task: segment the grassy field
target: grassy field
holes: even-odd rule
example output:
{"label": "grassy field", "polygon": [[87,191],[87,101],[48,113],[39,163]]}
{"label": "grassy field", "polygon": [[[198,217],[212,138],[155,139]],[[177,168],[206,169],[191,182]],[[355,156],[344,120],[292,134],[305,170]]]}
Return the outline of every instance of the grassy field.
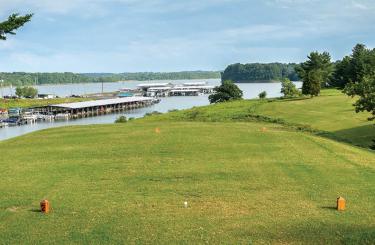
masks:
{"label": "grassy field", "polygon": [[150,119],[153,120],[198,121],[211,122],[232,121],[263,121],[280,123],[284,125],[296,128],[301,127],[311,131],[315,131],[319,134],[355,145],[368,148],[372,143],[372,139],[375,139],[375,128],[374,123],[367,120],[371,113],[355,113],[353,105],[355,100],[347,96],[336,90],[323,90],[322,96],[313,98],[282,100],[266,100],[262,101],[256,100],[246,100],[195,108],[191,110],[175,112]]}
{"label": "grassy field", "polygon": [[[273,103],[290,103],[286,102],[270,102],[242,101],[156,116],[123,124],[67,127],[47,130],[0,142],[0,244],[49,244],[54,243],[77,244],[101,244],[106,243],[125,244],[253,244],[373,244],[375,240],[375,178],[375,156],[373,152],[309,133],[295,130],[289,125],[252,121],[249,112],[255,113],[263,107],[270,109],[264,115],[271,115]],[[38,212],[39,201],[48,197],[54,210],[48,216]],[[340,195],[347,199],[347,210],[342,213],[334,210],[336,198]],[[184,209],[185,200],[190,205]]]}
{"label": "grassy field", "polygon": [[13,108],[25,108],[43,106],[54,104],[64,103],[77,102],[88,100],[87,98],[58,98],[54,99],[0,99],[0,108],[6,109]]}

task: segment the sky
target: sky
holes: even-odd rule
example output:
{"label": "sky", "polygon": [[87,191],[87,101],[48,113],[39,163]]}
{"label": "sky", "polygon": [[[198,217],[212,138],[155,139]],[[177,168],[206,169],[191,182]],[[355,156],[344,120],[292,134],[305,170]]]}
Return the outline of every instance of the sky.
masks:
{"label": "sky", "polygon": [[0,41],[0,71],[51,72],[132,72],[149,71],[158,72],[196,70],[222,70],[231,63],[273,62],[303,62],[310,51],[329,51],[334,61],[350,53],[355,44],[363,43],[371,48],[375,48],[375,0],[141,0],[0,0],[0,20],[4,20],[12,13],[35,13],[32,21],[19,30],[16,36],[9,36],[8,41]]}

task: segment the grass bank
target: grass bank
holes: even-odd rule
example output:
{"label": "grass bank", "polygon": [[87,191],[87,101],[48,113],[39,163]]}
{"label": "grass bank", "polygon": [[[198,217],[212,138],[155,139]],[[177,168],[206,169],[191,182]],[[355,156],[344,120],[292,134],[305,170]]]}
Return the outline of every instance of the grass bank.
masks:
{"label": "grass bank", "polygon": [[367,120],[370,115],[369,113],[355,113],[353,105],[355,100],[343,94],[339,91],[330,89],[331,90],[323,90],[322,95],[318,97],[279,100],[275,99],[267,100],[246,100],[207,106],[184,111],[175,112],[148,119],[149,120],[198,121],[210,122],[259,121],[278,123],[292,128],[297,129],[314,132],[336,140],[346,142],[358,146],[368,148],[372,143],[372,139],[375,139],[375,128],[374,123]]}

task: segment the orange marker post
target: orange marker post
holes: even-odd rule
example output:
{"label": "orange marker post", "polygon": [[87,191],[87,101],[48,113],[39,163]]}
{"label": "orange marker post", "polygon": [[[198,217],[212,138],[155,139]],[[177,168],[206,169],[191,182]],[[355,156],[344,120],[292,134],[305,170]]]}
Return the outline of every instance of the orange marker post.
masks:
{"label": "orange marker post", "polygon": [[40,202],[41,212],[44,213],[49,213],[50,211],[50,205],[48,200],[43,200]]}
{"label": "orange marker post", "polygon": [[338,197],[337,200],[337,210],[340,211],[344,211],[345,209],[346,204],[346,200],[342,197]]}
{"label": "orange marker post", "polygon": [[160,134],[161,131],[160,128],[155,128],[155,133]]}

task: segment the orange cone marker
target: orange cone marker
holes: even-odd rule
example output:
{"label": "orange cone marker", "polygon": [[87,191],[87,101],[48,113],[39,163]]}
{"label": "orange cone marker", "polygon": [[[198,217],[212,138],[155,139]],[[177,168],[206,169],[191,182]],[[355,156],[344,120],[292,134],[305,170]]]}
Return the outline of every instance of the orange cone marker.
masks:
{"label": "orange cone marker", "polygon": [[346,204],[346,200],[342,197],[338,197],[337,200],[337,210],[340,211],[344,211],[345,209]]}
{"label": "orange cone marker", "polygon": [[50,205],[48,200],[43,200],[40,202],[41,212],[44,213],[49,213],[50,211]]}

